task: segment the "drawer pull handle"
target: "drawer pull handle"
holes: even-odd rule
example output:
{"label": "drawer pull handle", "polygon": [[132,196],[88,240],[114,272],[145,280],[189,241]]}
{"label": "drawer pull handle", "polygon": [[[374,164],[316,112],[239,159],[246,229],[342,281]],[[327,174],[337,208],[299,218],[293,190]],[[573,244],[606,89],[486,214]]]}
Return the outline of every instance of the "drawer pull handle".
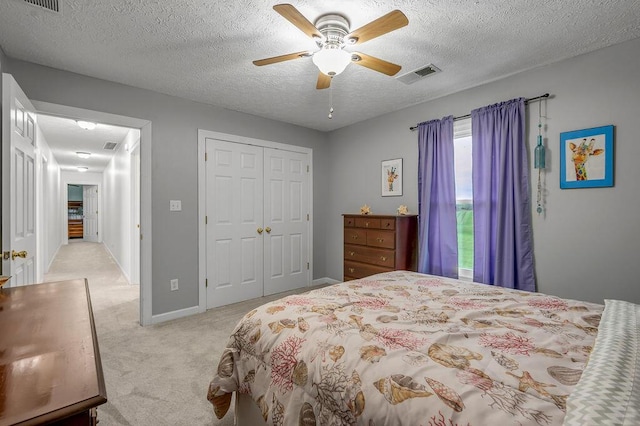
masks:
{"label": "drawer pull handle", "polygon": [[349,271],[352,273],[354,273],[355,269],[353,268],[349,268]]}
{"label": "drawer pull handle", "polygon": [[386,223],[386,227],[390,227],[390,223]]}
{"label": "drawer pull handle", "polygon": [[365,227],[368,227],[369,226],[369,222],[365,222]]}
{"label": "drawer pull handle", "polygon": [[383,262],[387,260],[388,259],[384,256],[380,256],[380,258]]}
{"label": "drawer pull handle", "polygon": [[352,237],[351,235],[352,239],[357,240],[358,239],[358,235],[352,235]]}
{"label": "drawer pull handle", "polygon": [[376,238],[377,241],[381,243],[385,241],[384,240],[383,238]]}
{"label": "drawer pull handle", "polygon": [[349,254],[350,256],[354,256],[355,254],[355,252],[354,251],[350,251]]}

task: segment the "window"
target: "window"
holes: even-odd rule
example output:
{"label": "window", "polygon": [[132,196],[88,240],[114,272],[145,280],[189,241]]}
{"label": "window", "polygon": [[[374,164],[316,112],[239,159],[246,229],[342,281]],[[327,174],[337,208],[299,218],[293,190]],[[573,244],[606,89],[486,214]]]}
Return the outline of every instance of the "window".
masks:
{"label": "window", "polygon": [[456,204],[457,229],[458,251],[458,269],[459,277],[463,279],[473,279],[473,204],[472,181],[472,171],[471,118],[454,121],[454,148],[455,170]]}

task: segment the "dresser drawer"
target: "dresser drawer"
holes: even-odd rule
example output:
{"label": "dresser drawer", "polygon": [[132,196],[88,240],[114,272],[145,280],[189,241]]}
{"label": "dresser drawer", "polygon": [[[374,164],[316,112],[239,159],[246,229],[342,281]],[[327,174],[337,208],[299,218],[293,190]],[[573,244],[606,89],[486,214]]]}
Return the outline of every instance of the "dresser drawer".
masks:
{"label": "dresser drawer", "polygon": [[363,229],[355,228],[344,228],[344,242],[349,244],[366,245],[367,243],[367,230]]}
{"label": "dresser drawer", "polygon": [[380,229],[393,230],[395,229],[395,223],[396,223],[394,218],[382,218],[380,222]]}
{"label": "dresser drawer", "polygon": [[359,228],[364,228],[379,229],[381,224],[381,220],[378,218],[361,217],[363,218],[356,218],[355,221],[355,226]]}
{"label": "dresser drawer", "polygon": [[395,252],[391,250],[375,248],[363,246],[349,245],[345,245],[344,250],[344,259],[354,261],[388,267],[393,268],[395,265]]}
{"label": "dresser drawer", "polygon": [[371,246],[391,249],[395,249],[395,234],[393,231],[373,230],[367,230],[366,239],[367,245]]}
{"label": "dresser drawer", "polygon": [[372,275],[384,272],[388,272],[393,270],[393,268],[382,267],[374,265],[364,264],[344,260],[344,275],[349,277],[358,278],[363,278]]}
{"label": "dresser drawer", "polygon": [[354,227],[355,225],[355,218],[353,217],[344,217],[344,227]]}

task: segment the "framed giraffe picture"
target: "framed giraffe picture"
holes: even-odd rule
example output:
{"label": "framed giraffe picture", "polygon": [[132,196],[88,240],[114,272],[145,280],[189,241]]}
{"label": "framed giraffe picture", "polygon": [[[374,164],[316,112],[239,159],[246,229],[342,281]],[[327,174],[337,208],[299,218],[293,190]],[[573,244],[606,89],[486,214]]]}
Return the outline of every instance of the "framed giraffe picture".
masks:
{"label": "framed giraffe picture", "polygon": [[609,187],[613,186],[614,180],[614,145],[613,141],[614,133],[614,125],[599,127],[560,133],[560,185],[561,189],[576,188]]}

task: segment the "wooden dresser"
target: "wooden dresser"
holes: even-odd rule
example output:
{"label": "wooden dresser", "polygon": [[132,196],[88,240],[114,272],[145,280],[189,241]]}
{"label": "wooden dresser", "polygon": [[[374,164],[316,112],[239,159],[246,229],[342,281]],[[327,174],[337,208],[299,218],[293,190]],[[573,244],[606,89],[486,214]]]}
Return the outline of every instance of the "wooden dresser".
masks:
{"label": "wooden dresser", "polygon": [[0,293],[0,425],[37,425],[44,424],[72,426],[96,424],[96,407],[106,402],[106,392],[87,281],[80,279],[2,289]]}
{"label": "wooden dresser", "polygon": [[418,238],[418,226],[417,215],[396,216],[392,215],[354,215],[344,214],[344,280],[346,281],[393,270],[417,270]]}

